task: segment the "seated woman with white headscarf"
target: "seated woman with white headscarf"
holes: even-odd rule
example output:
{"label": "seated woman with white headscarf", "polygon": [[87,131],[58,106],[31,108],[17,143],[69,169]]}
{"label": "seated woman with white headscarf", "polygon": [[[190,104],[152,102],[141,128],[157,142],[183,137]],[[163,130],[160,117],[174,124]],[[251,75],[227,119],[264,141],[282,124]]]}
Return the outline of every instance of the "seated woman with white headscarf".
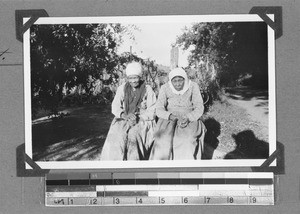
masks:
{"label": "seated woman with white headscarf", "polygon": [[117,90],[112,103],[112,112],[115,116],[112,122],[101,153],[101,160],[144,160],[149,158],[151,148],[154,140],[153,138],[153,134],[155,122],[155,108],[156,96],[151,87],[142,80],[142,68],[141,63],[133,62],[128,64],[125,71],[126,73],[126,82],[120,85]]}
{"label": "seated woman with white headscarf", "polygon": [[201,159],[203,149],[204,137],[206,130],[205,126],[200,119],[204,111],[203,102],[199,87],[196,83],[189,80],[185,71],[181,68],[174,68],[169,74],[169,81],[161,87],[156,105],[156,114],[159,119],[156,126],[154,136],[155,140],[150,157],[151,160],[182,160]]}

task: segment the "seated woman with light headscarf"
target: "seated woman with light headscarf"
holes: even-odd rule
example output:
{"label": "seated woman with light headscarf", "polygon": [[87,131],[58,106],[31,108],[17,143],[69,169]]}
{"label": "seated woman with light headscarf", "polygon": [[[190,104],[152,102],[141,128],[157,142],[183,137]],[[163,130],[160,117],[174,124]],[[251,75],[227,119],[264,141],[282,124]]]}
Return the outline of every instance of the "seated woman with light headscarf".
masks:
{"label": "seated woman with light headscarf", "polygon": [[185,71],[181,68],[174,68],[169,74],[169,81],[161,87],[156,105],[156,114],[159,119],[156,126],[154,136],[155,140],[150,157],[151,160],[182,160],[201,159],[202,153],[203,151],[204,137],[206,130],[205,126],[200,119],[204,110],[203,102],[199,87],[196,83],[189,80]]}
{"label": "seated woman with light headscarf", "polygon": [[101,155],[101,160],[144,160],[149,158],[151,148],[154,140],[153,138],[153,134],[155,122],[155,113],[154,115],[155,108],[156,96],[151,87],[142,80],[142,68],[141,63],[133,62],[128,64],[125,71],[126,73],[126,82],[120,85],[117,90],[112,103],[112,112],[115,116],[110,127]]}

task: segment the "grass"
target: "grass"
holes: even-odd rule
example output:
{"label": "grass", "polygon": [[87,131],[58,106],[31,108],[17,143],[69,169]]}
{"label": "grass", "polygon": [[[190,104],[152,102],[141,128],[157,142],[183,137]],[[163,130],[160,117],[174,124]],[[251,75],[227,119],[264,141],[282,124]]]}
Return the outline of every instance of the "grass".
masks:
{"label": "grass", "polygon": [[69,115],[61,118],[53,119],[46,119],[33,123],[32,129],[33,141],[33,159],[43,161],[54,161],[77,160],[95,160],[99,159],[99,156],[112,120],[113,116],[110,112],[110,106],[90,105],[86,105],[86,106],[74,108],[64,109],[64,113],[68,111]]}
{"label": "grass", "polygon": [[[46,119],[39,121],[33,123],[32,131],[33,135],[33,159],[36,161],[54,161],[77,160],[98,160],[113,117],[109,105],[89,105],[75,108],[64,109],[64,112],[70,113],[67,116],[56,119]],[[225,98],[221,101],[216,101],[202,117],[204,123],[207,129],[204,148],[204,159],[223,159],[264,158],[268,157],[268,133],[262,133],[261,124],[252,120],[244,109],[229,103]]]}
{"label": "grass", "polygon": [[243,108],[230,104],[225,98],[221,101],[215,101],[208,111],[202,117],[203,121],[207,128],[207,132],[205,140],[205,159],[228,159],[259,158],[264,158],[268,157],[268,133],[262,132],[261,124],[252,119]]}

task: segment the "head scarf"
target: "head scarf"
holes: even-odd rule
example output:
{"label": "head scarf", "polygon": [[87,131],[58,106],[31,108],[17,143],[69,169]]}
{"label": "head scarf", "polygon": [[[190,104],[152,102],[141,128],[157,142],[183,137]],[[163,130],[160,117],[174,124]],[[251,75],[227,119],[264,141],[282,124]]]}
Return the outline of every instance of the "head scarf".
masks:
{"label": "head scarf", "polygon": [[[171,71],[169,74],[169,80],[168,82],[173,93],[178,94],[176,95],[181,95],[185,93],[189,88],[190,84],[190,82],[185,71],[181,68],[176,68],[172,70]],[[175,76],[179,76],[184,78],[185,80],[184,85],[182,90],[178,91],[175,89],[171,81],[174,77],[177,77]]]}
{"label": "head scarf", "polygon": [[126,76],[135,75],[142,77],[142,67],[140,63],[136,62],[131,62],[133,63],[129,63],[127,66],[125,71],[126,75]]}

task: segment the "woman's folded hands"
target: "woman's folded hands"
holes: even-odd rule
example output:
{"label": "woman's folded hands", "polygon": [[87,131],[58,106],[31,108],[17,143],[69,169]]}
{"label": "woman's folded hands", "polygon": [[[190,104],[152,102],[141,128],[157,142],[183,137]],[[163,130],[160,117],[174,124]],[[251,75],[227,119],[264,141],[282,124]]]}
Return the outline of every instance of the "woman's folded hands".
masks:
{"label": "woman's folded hands", "polygon": [[182,128],[186,127],[190,121],[189,120],[187,117],[183,116],[178,116],[174,114],[171,113],[169,117],[169,119],[170,121],[177,122],[178,125]]}
{"label": "woman's folded hands", "polygon": [[137,124],[138,116],[132,113],[131,113],[127,115],[126,115],[122,113],[121,115],[121,119],[122,118],[128,122],[130,126],[133,126]]}

